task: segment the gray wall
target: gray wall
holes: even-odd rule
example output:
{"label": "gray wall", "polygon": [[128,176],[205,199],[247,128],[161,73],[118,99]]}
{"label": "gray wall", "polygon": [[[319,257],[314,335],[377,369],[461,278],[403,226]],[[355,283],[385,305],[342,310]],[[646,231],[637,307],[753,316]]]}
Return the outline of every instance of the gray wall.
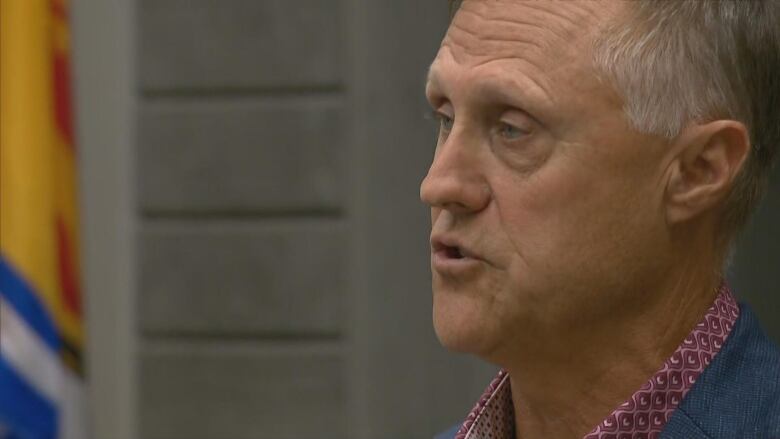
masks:
{"label": "gray wall", "polygon": [[728,275],[732,283],[738,298],[748,303],[757,314],[766,332],[780,344],[780,290],[778,283],[780,276],[780,166],[775,166],[766,198],[764,199],[750,225],[740,238],[733,265]]}
{"label": "gray wall", "polygon": [[[84,194],[86,276],[90,330],[89,358],[95,437],[158,439],[283,438],[426,438],[463,417],[485,385],[494,368],[441,350],[431,329],[426,210],[418,201],[418,185],[432,156],[435,130],[424,117],[423,79],[448,20],[445,2],[410,0],[115,0],[107,2],[75,0],[77,77]],[[780,179],[774,179],[774,191],[743,241],[731,276],[741,296],[752,302],[769,330],[780,340],[780,299],[773,288],[780,251],[774,226],[780,219]]]}

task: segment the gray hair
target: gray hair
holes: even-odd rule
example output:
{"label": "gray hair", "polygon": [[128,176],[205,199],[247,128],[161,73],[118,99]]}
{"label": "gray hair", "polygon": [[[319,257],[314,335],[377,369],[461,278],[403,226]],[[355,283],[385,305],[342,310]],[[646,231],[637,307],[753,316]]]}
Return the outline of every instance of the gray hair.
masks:
{"label": "gray hair", "polygon": [[[745,124],[750,134],[751,150],[726,202],[721,224],[727,242],[744,226],[765,190],[772,160],[780,140],[780,0],[633,0],[626,14],[604,28],[595,41],[594,59],[597,70],[605,76],[623,97],[626,115],[633,127],[639,131],[674,139],[688,123],[725,119],[737,120]],[[455,13],[461,2],[457,0],[450,0],[451,16]]]}
{"label": "gray hair", "polygon": [[725,119],[737,120],[745,124],[750,134],[751,150],[742,171],[737,177],[725,206],[721,223],[727,241],[744,226],[764,192],[773,157],[780,141],[780,2],[773,0],[638,0],[631,3],[627,16],[605,28],[595,43],[595,61],[597,69],[608,77],[623,97],[627,117],[636,130],[673,139],[689,123]]}

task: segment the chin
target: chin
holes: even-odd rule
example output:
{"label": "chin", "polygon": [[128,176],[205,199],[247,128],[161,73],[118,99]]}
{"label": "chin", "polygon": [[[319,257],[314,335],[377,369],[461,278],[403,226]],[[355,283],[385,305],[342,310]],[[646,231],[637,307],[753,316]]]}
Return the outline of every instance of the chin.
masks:
{"label": "chin", "polygon": [[436,335],[442,346],[453,351],[472,354],[485,358],[497,342],[491,335],[491,317],[480,311],[480,305],[474,303],[473,297],[438,297],[434,293],[433,322]]}

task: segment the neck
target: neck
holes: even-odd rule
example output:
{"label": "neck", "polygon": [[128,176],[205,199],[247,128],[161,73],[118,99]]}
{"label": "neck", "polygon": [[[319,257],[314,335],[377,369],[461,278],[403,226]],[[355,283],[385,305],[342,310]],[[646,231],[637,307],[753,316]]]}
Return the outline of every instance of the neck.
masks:
{"label": "neck", "polygon": [[651,288],[636,288],[645,297],[651,298],[632,311],[618,312],[607,322],[589,324],[565,334],[558,334],[544,345],[553,346],[539,353],[525,351],[514,361],[503,362],[510,376],[516,423],[516,438],[528,439],[551,437],[580,439],[587,434],[646,382],[663,364],[700,320],[714,301],[720,281],[717,271],[712,269],[720,262],[702,259],[701,254],[710,254],[716,259],[715,253],[698,253],[688,250],[688,261],[678,261],[672,274]]}

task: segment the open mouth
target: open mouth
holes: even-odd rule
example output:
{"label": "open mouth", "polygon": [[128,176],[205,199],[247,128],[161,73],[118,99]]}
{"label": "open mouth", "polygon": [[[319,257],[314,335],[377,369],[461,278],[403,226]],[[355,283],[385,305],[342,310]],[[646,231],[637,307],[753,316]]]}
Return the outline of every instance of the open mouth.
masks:
{"label": "open mouth", "polygon": [[446,257],[450,259],[462,259],[465,257],[464,256],[459,248],[460,247],[445,246],[444,245],[442,250]]}
{"label": "open mouth", "polygon": [[446,259],[456,259],[454,260],[464,259],[468,257],[464,250],[463,250],[458,246],[447,245],[440,242],[435,242],[433,248],[435,253]]}
{"label": "open mouth", "polygon": [[449,276],[464,276],[474,272],[482,262],[481,258],[472,253],[468,247],[461,247],[458,242],[453,239],[445,241],[446,240],[434,237],[431,242],[432,244],[432,268],[441,274]]}

